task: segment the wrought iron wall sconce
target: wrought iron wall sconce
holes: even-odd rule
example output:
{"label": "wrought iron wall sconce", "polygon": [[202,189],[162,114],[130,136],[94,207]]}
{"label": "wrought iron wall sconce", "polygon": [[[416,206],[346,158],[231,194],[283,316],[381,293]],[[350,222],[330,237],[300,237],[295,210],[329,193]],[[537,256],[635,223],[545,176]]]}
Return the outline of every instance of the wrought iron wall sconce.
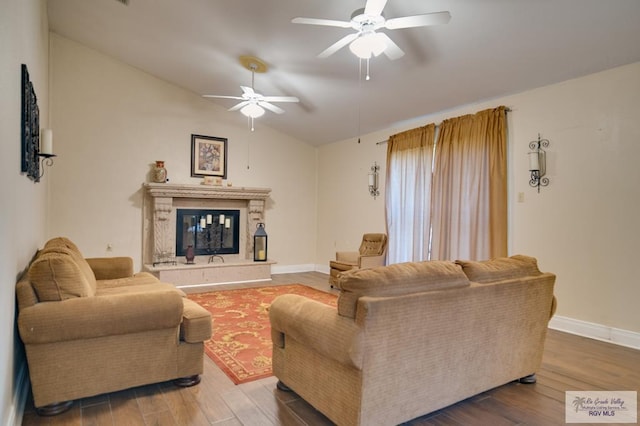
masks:
{"label": "wrought iron wall sconce", "polygon": [[377,162],[374,162],[374,165],[371,166],[370,171],[368,175],[368,187],[370,195],[376,199],[380,194],[378,187],[378,177],[380,168],[377,164]]}
{"label": "wrought iron wall sconce", "polygon": [[529,143],[530,152],[528,153],[529,159],[529,165],[530,177],[529,186],[537,188],[539,194],[541,186],[548,186],[549,180],[546,176],[546,151],[542,148],[547,148],[550,142],[546,139],[541,139],[540,133],[538,135],[538,139]]}
{"label": "wrought iron wall sconce", "polygon": [[53,154],[52,135],[52,129],[43,129],[41,133],[40,148],[37,155],[40,159],[40,171],[38,176],[37,181],[44,175],[44,167],[45,165],[49,167],[53,166],[53,159],[57,155]]}
{"label": "wrought iron wall sconce", "polygon": [[37,180],[38,181],[44,174],[45,169],[44,168],[45,165],[49,167],[53,166],[53,158],[57,156],[55,154],[51,154],[39,153],[38,156],[40,157],[41,161],[40,173]]}

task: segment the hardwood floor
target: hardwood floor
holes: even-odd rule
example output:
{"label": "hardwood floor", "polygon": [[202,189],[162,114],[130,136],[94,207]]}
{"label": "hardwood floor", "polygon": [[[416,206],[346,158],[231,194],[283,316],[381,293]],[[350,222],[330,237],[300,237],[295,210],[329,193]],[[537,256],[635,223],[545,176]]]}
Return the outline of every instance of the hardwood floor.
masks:
{"label": "hardwood floor", "polygon": [[[277,380],[273,377],[236,386],[226,376],[206,355],[201,384],[190,388],[178,388],[169,382],[145,386],[76,401],[69,412],[50,418],[36,416],[32,402],[25,409],[22,425],[132,425],[215,425],[219,426],[316,425],[331,425],[332,423],[295,394],[278,391],[275,387]],[[560,425],[565,423],[565,390],[621,390],[640,391],[640,351],[556,331],[549,329],[541,370],[537,373],[538,381],[533,385],[511,383],[475,396],[446,408],[408,422],[410,426],[463,425]],[[274,275],[272,283],[256,283],[256,286],[301,283],[331,292],[325,274],[311,272],[292,274]]]}

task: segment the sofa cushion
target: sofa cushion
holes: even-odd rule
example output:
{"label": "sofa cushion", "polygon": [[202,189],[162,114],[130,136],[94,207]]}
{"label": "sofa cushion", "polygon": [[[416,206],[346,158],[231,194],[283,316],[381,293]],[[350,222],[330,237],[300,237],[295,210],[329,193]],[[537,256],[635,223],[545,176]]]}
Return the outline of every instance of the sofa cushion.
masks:
{"label": "sofa cushion", "polygon": [[73,251],[80,256],[82,256],[82,254],[76,245],[69,239],[65,237],[56,237],[51,239],[45,243],[44,248],[45,249],[53,247],[64,247]]}
{"label": "sofa cushion", "polygon": [[72,298],[92,296],[94,292],[85,275],[81,269],[70,254],[57,252],[47,252],[39,255],[32,263],[28,272],[28,278],[40,302],[49,301],[58,301]]}
{"label": "sofa cushion", "polygon": [[529,276],[536,276],[542,274],[537,265],[537,260],[532,257],[521,255],[516,255],[509,257],[497,258],[486,261],[467,261],[457,260],[455,263],[461,266],[464,272],[470,281],[481,283],[486,283]]}
{"label": "sofa cushion", "polygon": [[427,261],[423,262],[409,262],[368,269],[357,269],[340,274],[337,285],[341,290],[338,300],[338,313],[343,316],[355,318],[358,299],[363,296],[398,296],[407,294],[464,287],[470,285],[469,281],[462,271],[461,267],[452,262],[444,261]]}
{"label": "sofa cushion", "polygon": [[63,244],[50,244],[51,239],[40,252],[38,256],[48,253],[57,253],[67,255],[76,263],[80,270],[84,275],[87,282],[91,288],[90,295],[94,295],[96,291],[96,278],[94,273],[87,261],[77,249]]}
{"label": "sofa cushion", "polygon": [[122,294],[133,294],[157,292],[162,291],[166,292],[170,291],[178,293],[182,297],[186,296],[184,292],[173,285],[173,284],[162,282],[156,279],[156,282],[145,282],[145,280],[141,280],[130,278],[128,284],[117,286],[107,286],[105,287],[99,286],[96,296],[98,297],[103,296],[108,296]]}

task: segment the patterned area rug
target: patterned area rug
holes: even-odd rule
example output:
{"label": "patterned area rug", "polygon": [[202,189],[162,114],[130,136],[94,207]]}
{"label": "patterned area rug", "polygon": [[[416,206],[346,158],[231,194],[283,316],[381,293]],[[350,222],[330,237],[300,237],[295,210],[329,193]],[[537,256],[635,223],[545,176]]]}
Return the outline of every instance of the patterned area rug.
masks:
{"label": "patterned area rug", "polygon": [[202,306],[212,314],[213,326],[213,337],[205,343],[205,352],[227,375],[236,385],[267,377],[272,375],[272,346],[268,310],[272,301],[278,296],[284,294],[299,294],[332,306],[336,307],[336,295],[323,292],[310,287],[298,284],[218,291],[199,294],[189,294],[188,298]]}

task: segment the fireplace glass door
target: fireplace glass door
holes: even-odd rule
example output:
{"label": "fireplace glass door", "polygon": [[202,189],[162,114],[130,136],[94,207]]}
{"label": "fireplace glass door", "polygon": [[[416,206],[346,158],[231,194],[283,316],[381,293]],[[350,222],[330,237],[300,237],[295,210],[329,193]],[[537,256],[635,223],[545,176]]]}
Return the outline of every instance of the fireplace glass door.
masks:
{"label": "fireplace glass door", "polygon": [[188,246],[193,246],[195,255],[235,254],[239,254],[239,224],[240,210],[183,209],[177,209],[176,256],[184,256]]}

